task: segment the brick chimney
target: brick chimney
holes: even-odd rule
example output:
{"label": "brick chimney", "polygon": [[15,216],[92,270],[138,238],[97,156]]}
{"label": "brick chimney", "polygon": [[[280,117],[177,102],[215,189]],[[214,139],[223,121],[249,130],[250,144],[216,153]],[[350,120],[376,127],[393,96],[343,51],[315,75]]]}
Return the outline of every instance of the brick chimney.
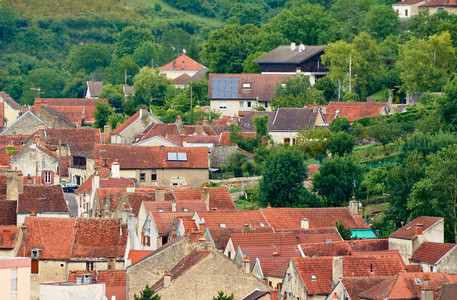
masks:
{"label": "brick chimney", "polygon": [[111,130],[111,126],[109,125],[105,125],[104,128],[104,142],[110,141]]}
{"label": "brick chimney", "polygon": [[209,204],[210,197],[210,193],[209,189],[206,184],[206,182],[205,181],[204,186],[201,191],[202,191],[202,193],[201,198],[203,202],[204,200],[207,210],[209,210],[210,209]]}
{"label": "brick chimney", "polygon": [[232,119],[233,123],[233,124],[238,125],[238,118],[236,114],[235,114]]}
{"label": "brick chimney", "polygon": [[200,120],[200,119],[199,117],[196,123],[195,135],[202,136],[203,134],[203,124]]}
{"label": "brick chimney", "polygon": [[333,257],[332,272],[332,277],[333,285],[334,287],[343,276],[343,258],[340,256],[336,257]]}
{"label": "brick chimney", "polygon": [[180,115],[178,115],[175,122],[179,135],[180,134],[184,131],[184,126],[181,118]]}
{"label": "brick chimney", "polygon": [[164,200],[165,194],[165,190],[164,190],[159,189],[155,190],[155,201],[164,201],[165,199]]}
{"label": "brick chimney", "polygon": [[250,261],[248,257],[246,256],[244,256],[243,261],[243,265],[242,263],[244,273],[246,274],[250,273]]}
{"label": "brick chimney", "polygon": [[316,102],[314,102],[313,107],[313,113],[316,113],[317,111],[317,106]]}
{"label": "brick chimney", "polygon": [[422,223],[416,223],[415,228],[415,234],[418,235],[422,235],[423,233],[424,228],[424,224]]}
{"label": "brick chimney", "polygon": [[304,217],[304,218],[301,219],[301,229],[305,229],[305,230],[309,229],[309,221],[308,219]]}
{"label": "brick chimney", "polygon": [[203,126],[208,126],[209,124],[209,122],[207,118],[205,117],[203,120]]}
{"label": "brick chimney", "polygon": [[272,257],[280,257],[280,254],[276,247],[275,247],[272,255],[274,256]]}
{"label": "brick chimney", "polygon": [[168,288],[171,284],[171,272],[169,271],[165,271],[164,277],[164,281],[163,286],[164,288]]}
{"label": "brick chimney", "polygon": [[6,246],[10,245],[11,241],[11,231],[9,229],[5,229],[3,232],[3,239],[2,243],[5,247]]}
{"label": "brick chimney", "polygon": [[130,193],[135,192],[135,186],[133,182],[131,182],[127,187],[126,192]]}
{"label": "brick chimney", "polygon": [[116,161],[111,164],[111,173],[112,173],[111,177],[114,178],[120,178],[120,164]]}

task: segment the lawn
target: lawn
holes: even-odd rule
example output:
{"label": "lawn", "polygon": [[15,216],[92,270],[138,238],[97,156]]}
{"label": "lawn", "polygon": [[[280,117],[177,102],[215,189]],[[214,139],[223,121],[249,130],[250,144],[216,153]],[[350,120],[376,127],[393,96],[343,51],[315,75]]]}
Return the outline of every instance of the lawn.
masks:
{"label": "lawn", "polygon": [[373,98],[377,101],[375,102],[387,102],[388,100],[388,95],[387,93],[388,89],[383,89],[385,90],[378,91],[378,92],[368,97]]}

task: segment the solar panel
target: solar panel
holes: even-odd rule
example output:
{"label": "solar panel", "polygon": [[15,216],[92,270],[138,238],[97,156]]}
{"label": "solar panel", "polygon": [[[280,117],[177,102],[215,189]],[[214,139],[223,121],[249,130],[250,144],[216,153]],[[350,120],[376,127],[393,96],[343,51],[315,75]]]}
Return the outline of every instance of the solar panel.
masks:
{"label": "solar panel", "polygon": [[221,99],[234,99],[238,98],[238,78],[213,78],[212,93],[212,98]]}

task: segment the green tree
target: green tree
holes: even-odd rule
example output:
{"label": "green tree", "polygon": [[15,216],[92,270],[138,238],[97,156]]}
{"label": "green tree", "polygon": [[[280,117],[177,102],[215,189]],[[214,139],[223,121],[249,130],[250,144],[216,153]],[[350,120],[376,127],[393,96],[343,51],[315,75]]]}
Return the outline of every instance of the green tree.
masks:
{"label": "green tree", "polygon": [[262,18],[264,16],[265,12],[264,8],[260,5],[251,3],[235,3],[230,10],[228,14],[228,18],[227,23],[235,22],[241,25],[250,24],[260,27]]}
{"label": "green tree", "polygon": [[363,174],[361,166],[357,164],[351,156],[347,155],[343,157],[336,156],[331,160],[324,161],[318,171],[313,176],[312,180],[313,186],[313,190],[319,194],[324,200],[324,206],[340,206],[345,202],[349,201],[353,194],[357,191],[356,189],[361,183],[363,178]]}
{"label": "green tree", "polygon": [[302,74],[292,77],[288,77],[285,81],[280,84],[276,84],[275,94],[271,101],[271,105],[275,108],[284,107],[303,107],[304,104],[308,102],[307,99],[307,93],[311,87],[309,77]]}
{"label": "green tree", "polygon": [[87,75],[99,68],[103,68],[109,66],[111,59],[111,53],[109,49],[106,45],[102,44],[82,44],[84,45],[77,46],[72,49],[69,54],[67,60],[71,73],[75,73],[83,69]]}
{"label": "green tree", "polygon": [[321,57],[323,63],[329,66],[329,72],[327,75],[331,80],[335,82],[340,81],[341,85],[348,85],[348,73],[349,67],[350,57],[353,53],[353,45],[341,40],[327,45],[323,55]]}
{"label": "green tree", "polygon": [[253,166],[253,160],[249,161],[247,155],[244,153],[238,152],[234,152],[228,156],[226,163],[224,167],[228,172],[233,172],[234,176],[237,177],[246,177],[252,175],[254,169]]}
{"label": "green tree", "polygon": [[373,38],[378,41],[382,41],[388,36],[397,34],[400,23],[397,11],[393,10],[391,5],[374,5],[367,14],[365,22],[367,30]]}
{"label": "green tree", "polygon": [[134,295],[134,300],[160,300],[161,298],[159,295],[155,294],[153,290],[150,288],[148,284],[147,284],[144,290],[140,291],[140,295],[139,296],[135,294]]}
{"label": "green tree", "polygon": [[343,239],[344,240],[352,240],[352,233],[349,227],[346,227],[344,222],[342,220],[338,220],[337,222],[336,220],[335,226]]}
{"label": "green tree", "polygon": [[296,144],[297,149],[303,152],[309,156],[315,159],[323,159],[326,155],[327,145],[328,143],[327,139],[330,135],[330,131],[326,129],[316,128],[306,128],[306,129],[300,129],[297,137]]}
{"label": "green tree", "polygon": [[67,78],[66,74],[59,71],[55,69],[47,68],[40,68],[30,71],[24,82],[23,91],[20,101],[23,104],[32,104],[37,95],[36,90],[30,90],[33,89],[40,88],[42,92],[40,96],[48,98],[57,98],[62,97],[62,92],[66,84]]}
{"label": "green tree", "polygon": [[164,104],[164,99],[168,88],[173,84],[172,81],[164,76],[159,76],[159,69],[152,69],[148,67],[143,67],[139,72],[134,78],[134,86],[136,103],[141,104],[149,104],[149,100],[154,105],[160,106]]}
{"label": "green tree", "polygon": [[339,132],[341,131],[348,132],[350,127],[350,123],[348,119],[345,117],[338,117],[334,119],[333,119],[329,126],[330,131],[333,133]]}
{"label": "green tree", "polygon": [[337,92],[338,88],[334,81],[332,81],[328,76],[318,79],[313,87],[317,90],[321,90],[326,100],[326,101],[330,101],[336,98],[337,96]]}
{"label": "green tree", "polygon": [[133,26],[128,26],[123,28],[119,35],[117,39],[115,54],[120,58],[129,55],[133,55],[135,51],[139,46],[145,42],[150,41],[154,42],[154,38],[152,35],[151,31],[145,28],[136,28]]}
{"label": "green tree", "polygon": [[225,295],[223,291],[219,291],[217,296],[212,298],[212,300],[233,300],[233,296],[231,296]]}
{"label": "green tree", "polygon": [[355,142],[355,141],[354,137],[343,131],[339,131],[331,134],[328,139],[328,143],[327,148],[332,154],[333,156],[337,155],[338,156],[343,156],[343,155],[351,153],[353,149]]}
{"label": "green tree", "polygon": [[259,65],[252,62],[255,60],[266,54],[267,53],[263,51],[259,51],[255,53],[249,55],[243,63],[243,73],[254,74],[260,74],[261,72]]}
{"label": "green tree", "polygon": [[278,148],[269,156],[265,162],[266,169],[264,169],[263,178],[260,182],[260,202],[265,206],[269,204],[274,207],[306,207],[319,206],[319,203],[315,197],[307,191],[303,184],[304,180],[307,176],[307,167],[305,166],[304,155],[302,152],[290,149],[282,149]]}
{"label": "green tree", "polygon": [[368,136],[374,138],[378,142],[383,145],[384,151],[386,145],[391,142],[395,141],[399,137],[399,132],[394,123],[390,123],[385,121],[385,119],[380,119],[378,118],[373,121],[373,125],[368,128]]}
{"label": "green tree", "polygon": [[140,68],[145,66],[149,66],[153,67],[152,63],[156,64],[158,63],[159,51],[159,45],[155,43],[150,41],[145,41],[147,42],[144,42],[137,48],[135,50],[132,57],[134,61]]}
{"label": "green tree", "polygon": [[2,1],[0,1],[0,15],[2,16],[0,19],[0,45],[2,41],[4,43],[5,43],[10,41],[13,37],[15,34],[17,29],[16,26],[17,13],[9,6]]}
{"label": "green tree", "polygon": [[112,113],[111,106],[107,103],[106,103],[99,101],[95,101],[96,109],[92,112],[94,116],[95,120],[94,127],[97,128],[103,129],[106,124],[107,126],[109,119],[109,117]]}
{"label": "green tree", "polygon": [[447,31],[440,34],[436,34],[429,37],[429,44],[431,47],[430,51],[433,52],[433,63],[434,67],[441,76],[441,93],[443,90],[444,84],[455,70],[455,54],[456,50],[452,43],[451,34]]}

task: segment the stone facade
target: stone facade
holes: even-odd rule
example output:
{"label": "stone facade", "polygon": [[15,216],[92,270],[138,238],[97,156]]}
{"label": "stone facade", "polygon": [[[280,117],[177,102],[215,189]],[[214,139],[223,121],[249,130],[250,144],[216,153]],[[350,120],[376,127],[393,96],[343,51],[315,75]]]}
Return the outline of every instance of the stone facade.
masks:
{"label": "stone facade", "polygon": [[115,132],[111,133],[111,143],[116,144],[131,145],[134,141],[134,136],[139,133],[141,133],[152,123],[156,123],[161,122],[153,116],[148,112],[146,108],[141,108],[138,115],[138,119],[131,124],[120,133]]}
{"label": "stone facade", "polygon": [[35,113],[44,123],[53,128],[76,128],[76,126],[68,120],[59,115],[47,107],[42,105],[39,110]]}
{"label": "stone facade", "polygon": [[[289,265],[285,273],[283,283],[281,287],[280,292],[281,299],[293,299],[308,299],[308,294],[306,288],[296,267],[293,261],[294,260],[290,260]],[[324,300],[326,296],[318,297],[313,297],[313,299],[320,300],[320,299]]]}
{"label": "stone facade", "polygon": [[30,135],[36,132],[37,129],[43,125],[43,121],[39,119],[36,115],[29,111],[28,111],[23,115],[14,123],[2,132],[2,135],[9,135],[13,136],[18,135]]}

